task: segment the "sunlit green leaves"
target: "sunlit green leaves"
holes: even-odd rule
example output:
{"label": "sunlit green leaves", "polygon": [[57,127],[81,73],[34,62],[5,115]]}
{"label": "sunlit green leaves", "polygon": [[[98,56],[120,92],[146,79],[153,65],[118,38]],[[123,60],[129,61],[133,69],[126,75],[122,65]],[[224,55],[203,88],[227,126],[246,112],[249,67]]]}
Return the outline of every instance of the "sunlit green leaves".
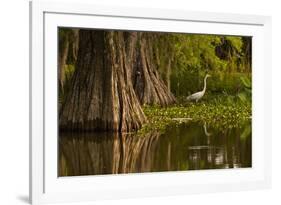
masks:
{"label": "sunlit green leaves", "polygon": [[251,81],[249,77],[245,76],[241,76],[240,79],[245,87],[251,89]]}
{"label": "sunlit green leaves", "polygon": [[243,85],[243,88],[239,94],[238,92],[238,95],[239,99],[243,102],[251,102],[252,92],[252,86],[250,78],[249,78],[245,76],[241,77],[240,78],[240,79]]}
{"label": "sunlit green leaves", "polygon": [[243,44],[242,37],[232,36],[226,36],[225,38],[229,41],[230,41],[232,46],[239,52],[242,52],[242,48]]}
{"label": "sunlit green leaves", "polygon": [[163,131],[163,133],[168,125],[173,124],[187,123],[189,120],[194,121],[206,122],[208,124],[220,130],[227,128],[231,128],[238,127],[246,122],[251,120],[251,107],[250,103],[243,103],[238,101],[234,103],[234,101],[230,102],[227,102],[227,97],[223,97],[222,101],[215,98],[208,102],[182,104],[165,108],[157,106],[145,106],[143,109],[149,121],[139,132],[141,133],[153,130]]}
{"label": "sunlit green leaves", "polygon": [[202,89],[203,79],[206,73],[210,73],[214,76],[212,80],[208,79],[216,86],[209,86],[213,92],[217,92],[230,91],[232,94],[238,90],[241,83],[240,79],[235,76],[248,74],[251,70],[251,54],[249,51],[249,46],[251,41],[249,37],[229,36],[211,35],[189,34],[173,34],[174,38],[174,50],[173,48],[174,58],[172,64],[172,71],[170,80],[172,92],[177,96],[188,95],[194,92],[196,92]]}

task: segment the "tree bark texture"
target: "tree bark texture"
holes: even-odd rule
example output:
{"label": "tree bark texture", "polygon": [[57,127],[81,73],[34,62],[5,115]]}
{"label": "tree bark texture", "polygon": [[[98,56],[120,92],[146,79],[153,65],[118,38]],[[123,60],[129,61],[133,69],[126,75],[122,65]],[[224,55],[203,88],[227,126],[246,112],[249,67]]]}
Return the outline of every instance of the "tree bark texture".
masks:
{"label": "tree bark texture", "polygon": [[100,31],[86,30],[79,30],[79,48],[76,67],[72,81],[70,90],[66,97],[60,113],[60,130],[89,130],[87,131],[98,130],[126,132],[139,129],[146,120],[146,118],[133,88],[131,76],[132,69],[130,55],[127,54],[131,52],[129,48],[134,47],[134,36],[125,36],[123,32]]}
{"label": "tree bark texture", "polygon": [[67,81],[69,81],[69,77],[66,73],[66,66],[69,65],[74,65],[77,59],[77,55],[79,43],[79,30],[77,29],[61,29],[59,35],[59,58],[58,62],[59,66],[59,83],[60,91],[65,92],[66,86]]}
{"label": "tree bark texture", "polygon": [[176,99],[162,79],[157,69],[157,53],[153,47],[153,36],[146,33],[139,33],[138,41],[138,45],[136,49],[135,59],[135,63],[132,76],[133,81],[134,89],[138,98],[142,105],[145,104],[153,105],[155,104],[163,106],[166,106],[176,102]]}
{"label": "tree bark texture", "polygon": [[69,37],[68,33],[66,33],[60,38],[59,47],[59,63],[58,61],[59,67],[59,82],[60,90],[63,92],[65,77],[65,68],[68,55],[69,49]]}

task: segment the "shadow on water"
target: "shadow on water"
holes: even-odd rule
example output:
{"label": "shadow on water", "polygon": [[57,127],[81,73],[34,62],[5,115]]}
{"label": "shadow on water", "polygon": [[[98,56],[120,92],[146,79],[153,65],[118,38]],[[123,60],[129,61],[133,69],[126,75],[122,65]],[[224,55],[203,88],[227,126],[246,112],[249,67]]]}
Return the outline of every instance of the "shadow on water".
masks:
{"label": "shadow on water", "polygon": [[134,134],[125,134],[106,132],[76,133],[60,133],[59,142],[59,176],[99,175],[104,174],[133,173],[149,172],[172,171],[189,170],[212,169],[230,168],[251,167],[252,160],[251,137],[251,123],[246,124],[240,128],[235,128],[219,130],[209,126],[205,123],[191,122],[169,126],[164,133],[153,132],[138,136]]}

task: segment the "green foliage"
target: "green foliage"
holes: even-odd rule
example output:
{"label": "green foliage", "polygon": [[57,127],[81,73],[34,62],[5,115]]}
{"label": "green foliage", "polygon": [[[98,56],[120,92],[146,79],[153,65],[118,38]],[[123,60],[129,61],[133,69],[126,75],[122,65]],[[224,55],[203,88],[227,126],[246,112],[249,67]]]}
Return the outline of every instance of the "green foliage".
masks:
{"label": "green foliage", "polygon": [[232,47],[238,51],[238,53],[242,53],[243,52],[242,50],[243,44],[242,37],[226,36],[225,39],[229,41]]}
{"label": "green foliage", "polygon": [[72,78],[75,68],[76,67],[72,64],[67,64],[69,65],[66,65],[65,69],[65,73],[66,81],[70,81],[71,77]]}
{"label": "green foliage", "polygon": [[[244,89],[244,85],[240,78],[246,78],[250,80],[250,76],[248,74],[240,73],[234,73],[214,72],[210,72],[212,77],[208,78],[207,83],[207,91],[205,95],[211,94],[232,95],[237,95],[240,91]],[[204,78],[205,74],[190,73],[187,71],[179,75],[171,75],[171,91],[179,98],[182,96],[187,96],[191,94],[199,91],[203,89],[204,82]]]}
{"label": "green foliage", "polygon": [[251,89],[251,80],[245,76],[241,76],[240,79],[242,82],[245,88],[250,89]]}
{"label": "green foliage", "polygon": [[195,72],[199,71],[214,70],[224,70],[226,67],[226,63],[220,59],[216,54],[215,49],[220,43],[220,37],[215,35],[201,35],[189,34],[191,35],[185,34],[178,34],[178,40],[175,45],[175,65],[176,69],[174,69],[176,72],[180,72],[186,70]]}
{"label": "green foliage", "polygon": [[239,99],[243,102],[251,102],[252,92],[251,80],[245,76],[241,77],[240,79],[243,85],[244,86],[242,91],[239,93],[238,94]]}
{"label": "green foliage", "polygon": [[[180,123],[172,118],[190,118],[194,121],[205,121],[223,128],[225,126],[237,126],[241,121],[248,120],[251,115],[251,98],[252,94],[251,77],[251,39],[248,37],[190,34],[145,33],[150,36],[152,44],[151,54],[155,60],[157,68],[164,80],[170,80],[171,86],[171,91],[177,98],[181,104],[166,108],[154,107],[144,107],[144,111],[150,122],[142,128],[139,132],[143,132],[152,129],[164,130],[169,123]],[[186,96],[203,89],[203,80],[206,73],[211,74],[212,78],[208,78],[207,85],[207,91],[200,103],[185,103]],[[75,69],[72,60],[68,60],[65,70],[65,93],[69,88],[71,79]],[[68,37],[71,39],[73,35],[67,35],[74,32],[70,29],[59,29],[59,35],[60,41]],[[62,101],[64,97],[64,93],[60,93],[60,100]],[[169,68],[172,74],[167,77],[167,72]]]}
{"label": "green foliage", "polygon": [[186,96],[203,89],[203,79],[207,72],[212,75],[212,78],[208,79],[208,87],[209,92],[224,93],[235,95],[238,93],[243,86],[241,82],[240,77],[248,74],[249,69],[243,68],[250,65],[245,63],[249,58],[249,53],[246,51],[245,42],[249,42],[248,38],[244,37],[229,36],[209,35],[187,34],[173,34],[174,50],[173,48],[174,55],[172,71],[170,78],[171,86],[171,90],[177,97]]}
{"label": "green foliage", "polygon": [[234,104],[233,101],[228,101],[228,96],[219,96],[213,98],[207,102],[194,103],[180,104],[165,108],[157,106],[145,106],[143,109],[149,121],[148,123],[144,125],[142,129],[138,131],[141,134],[154,130],[165,132],[166,128],[170,125],[174,125],[189,122],[187,121],[204,122],[218,129],[222,130],[228,128],[238,127],[251,120],[251,105],[248,103],[244,103],[238,100]]}

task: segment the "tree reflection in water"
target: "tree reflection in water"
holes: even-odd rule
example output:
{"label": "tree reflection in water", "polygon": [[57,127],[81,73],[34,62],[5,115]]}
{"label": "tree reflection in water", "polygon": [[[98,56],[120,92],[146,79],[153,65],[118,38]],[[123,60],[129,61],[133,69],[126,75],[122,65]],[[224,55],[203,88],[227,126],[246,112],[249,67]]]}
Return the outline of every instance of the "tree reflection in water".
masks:
{"label": "tree reflection in water", "polygon": [[196,123],[184,123],[180,125],[168,127],[165,133],[152,132],[141,136],[137,136],[133,133],[92,132],[78,133],[60,133],[59,142],[59,176],[99,175],[106,174],[131,173],[171,171],[209,169],[251,167],[251,128],[250,123],[240,128],[226,129],[220,132],[214,128],[209,128],[206,124]]}

